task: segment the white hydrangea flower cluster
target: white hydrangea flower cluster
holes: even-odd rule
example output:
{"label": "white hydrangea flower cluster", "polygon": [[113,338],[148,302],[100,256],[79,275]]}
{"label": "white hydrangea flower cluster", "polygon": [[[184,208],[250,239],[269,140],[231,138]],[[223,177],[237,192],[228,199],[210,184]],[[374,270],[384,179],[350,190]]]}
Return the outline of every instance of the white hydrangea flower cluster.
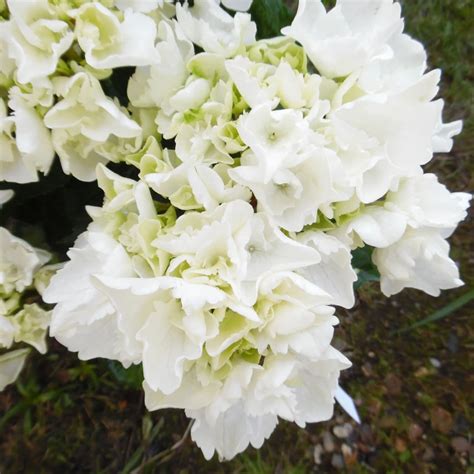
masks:
{"label": "white hydrangea flower cluster", "polygon": [[[340,371],[351,365],[331,344],[336,319],[334,306],[349,308],[354,304],[353,284],[357,278],[350,252],[365,245],[374,247],[373,260],[380,273],[382,292],[389,296],[411,286],[433,295],[462,284],[446,240],[465,215],[471,195],[450,192],[422,167],[438,152],[448,152],[462,123],[442,123],[443,100],[436,100],[440,71],[427,72],[426,54],[422,45],[404,33],[400,5],[392,0],[338,0],[335,8],[327,12],[320,0],[301,0],[294,22],[279,37],[257,41],[248,0],[215,0],[194,0],[193,5],[158,0],[42,1],[7,0],[8,11],[0,27],[1,78],[8,91],[8,102],[3,101],[0,178],[23,183],[37,178],[37,171],[47,172],[56,152],[65,171],[84,181],[97,180],[106,197],[102,207],[88,207],[92,222],[69,252],[69,260],[44,292],[45,301],[55,305],[50,333],[82,359],[101,357],[120,361],[125,366],[143,364],[145,399],[148,409],[181,408],[195,421],[190,434],[206,456],[230,459],[250,444],[259,448],[281,418],[302,425],[331,418]],[[115,68],[133,67],[128,84],[126,106],[106,95],[103,80],[114,80]],[[122,177],[104,166],[110,161],[127,163],[137,179]]]}
{"label": "white hydrangea flower cluster", "polygon": [[[32,3],[21,0],[7,0],[0,11],[0,181],[26,183],[39,180],[38,173],[48,173],[57,153],[64,172],[84,181],[95,181],[95,165],[111,161],[120,161],[126,154],[141,148],[144,132],[141,117],[132,117],[132,111],[122,107],[118,101],[106,96],[100,82],[110,76],[113,69],[126,66],[148,66],[162,62],[157,44],[159,25],[162,21],[169,23],[176,12],[172,0],[36,0]],[[249,9],[251,0],[222,0],[225,7],[237,10]],[[215,21],[224,31],[230,21],[215,3]],[[249,23],[248,16],[238,13],[239,17]]]}
{"label": "white hydrangea flower cluster", "polygon": [[[34,248],[25,241],[11,234],[7,229],[0,227],[0,391],[15,381],[21,371],[30,349],[22,348],[8,351],[14,343],[25,343],[32,346],[41,353],[46,353],[46,336],[52,311],[47,311],[36,303],[23,303],[25,292],[32,289],[36,283],[35,279],[42,279],[42,269],[44,264],[48,262],[51,256],[48,252]],[[13,193],[2,191],[0,195],[0,206],[12,197]]]}

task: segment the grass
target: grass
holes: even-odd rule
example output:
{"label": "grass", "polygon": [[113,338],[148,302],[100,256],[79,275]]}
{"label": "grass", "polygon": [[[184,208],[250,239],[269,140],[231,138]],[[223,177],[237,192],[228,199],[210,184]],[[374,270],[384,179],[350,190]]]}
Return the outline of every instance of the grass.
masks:
{"label": "grass", "polygon": [[[7,473],[129,473],[141,468],[142,473],[282,473],[333,472],[332,456],[341,452],[343,442],[336,440],[336,452],[323,454],[320,465],[315,465],[313,453],[316,445],[322,443],[322,435],[335,425],[350,421],[337,407],[335,419],[327,423],[310,425],[304,430],[283,421],[260,452],[252,449],[228,463],[205,462],[198,448],[188,440],[156,462],[146,462],[179,442],[189,423],[181,412],[171,410],[149,413],[144,409],[142,392],[137,386],[137,374],[128,375],[106,361],[81,362],[52,340],[47,356],[31,357],[17,384],[0,394],[0,471]],[[466,287],[444,293],[438,300],[413,290],[388,300],[381,297],[376,283],[369,283],[360,289],[355,310],[340,313],[342,324],[336,334],[336,342],[349,356],[355,365],[343,375],[342,385],[357,400],[363,422],[344,443],[353,451],[345,457],[345,471],[357,473],[474,472],[468,456],[453,449],[453,438],[471,439],[473,399],[469,376],[472,371],[472,302],[463,306],[449,318],[388,337],[389,333],[415,324],[474,288],[472,237],[472,222],[462,224],[452,239],[453,255],[459,262]],[[446,100],[446,119],[464,118],[465,127],[451,154],[437,156],[429,166],[451,190],[465,191],[473,188],[474,121],[473,108],[474,59],[472,24],[474,5],[471,0],[403,0],[407,31],[426,45],[431,66],[443,69],[442,95]]]}

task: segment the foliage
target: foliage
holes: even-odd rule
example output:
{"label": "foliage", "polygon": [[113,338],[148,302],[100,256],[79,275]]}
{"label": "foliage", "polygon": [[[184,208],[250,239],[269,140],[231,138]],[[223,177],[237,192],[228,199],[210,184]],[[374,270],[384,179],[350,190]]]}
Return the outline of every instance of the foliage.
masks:
{"label": "foliage", "polygon": [[287,25],[290,24],[294,14],[282,0],[254,0],[254,1],[250,10],[252,17],[258,26],[257,35],[259,39],[269,38],[279,36],[282,28]]}
{"label": "foliage", "polygon": [[357,249],[352,253],[353,258],[352,263],[355,269],[357,269],[358,279],[354,285],[355,289],[359,289],[360,287],[366,283],[374,281],[379,281],[380,275],[375,265],[373,264],[372,259],[373,247],[365,246]]}

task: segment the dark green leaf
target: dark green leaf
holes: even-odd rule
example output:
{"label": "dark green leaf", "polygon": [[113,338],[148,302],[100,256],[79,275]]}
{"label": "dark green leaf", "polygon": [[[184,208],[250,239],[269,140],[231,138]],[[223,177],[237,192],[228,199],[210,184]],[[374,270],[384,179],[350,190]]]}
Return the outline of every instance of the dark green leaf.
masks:
{"label": "dark green leaf", "polygon": [[108,366],[112,373],[114,377],[119,383],[127,388],[135,390],[140,390],[142,386],[143,376],[142,365],[133,365],[126,369],[118,362],[114,361],[108,361]]}
{"label": "dark green leaf", "polygon": [[380,281],[380,275],[377,269],[372,260],[373,247],[368,246],[364,246],[353,251],[352,256],[352,263],[353,267],[357,270],[358,274],[358,279],[356,283],[355,281],[354,287],[356,290],[366,283],[372,281]]}
{"label": "dark green leaf", "polygon": [[406,328],[394,332],[401,334],[412,330],[436,321],[449,316],[455,313],[459,309],[474,299],[474,289],[472,289],[466,293],[439,310],[427,317],[421,320]]}
{"label": "dark green leaf", "polygon": [[252,18],[257,24],[257,38],[260,39],[269,38],[281,35],[281,29],[291,23],[294,15],[282,0],[254,0],[250,11]]}

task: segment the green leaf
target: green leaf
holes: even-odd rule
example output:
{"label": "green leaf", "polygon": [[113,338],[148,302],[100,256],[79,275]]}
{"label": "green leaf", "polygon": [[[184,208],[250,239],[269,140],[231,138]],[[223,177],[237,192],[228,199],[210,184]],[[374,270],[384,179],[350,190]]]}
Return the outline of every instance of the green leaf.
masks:
{"label": "green leaf", "polygon": [[122,385],[126,388],[136,390],[140,390],[142,386],[143,376],[142,365],[133,365],[126,369],[122,366],[119,362],[110,360],[108,362],[108,366],[112,373],[115,379]]}
{"label": "green leaf", "polygon": [[467,304],[474,299],[474,289],[472,289],[441,309],[435,312],[429,316],[421,320],[406,328],[395,331],[395,334],[405,333],[412,330],[447,317],[455,313],[459,309]]}
{"label": "green leaf", "polygon": [[380,275],[375,265],[372,260],[372,256],[374,248],[366,245],[364,247],[356,249],[352,252],[352,266],[357,270],[358,279],[354,285],[354,289],[358,289],[366,283],[373,281],[380,281]]}
{"label": "green leaf", "polygon": [[377,271],[372,272],[366,271],[361,271],[357,273],[358,278],[356,282],[354,284],[354,289],[356,290],[363,286],[366,283],[380,280],[380,276]]}
{"label": "green leaf", "polygon": [[127,474],[129,473],[140,464],[142,458],[144,453],[144,448],[143,446],[139,446],[137,450],[135,451],[127,462],[122,471],[121,470],[121,474]]}
{"label": "green leaf", "polygon": [[269,38],[277,36],[281,36],[281,29],[290,24],[294,16],[294,15],[282,0],[254,0],[250,11],[252,18],[257,23],[257,38],[260,39]]}

